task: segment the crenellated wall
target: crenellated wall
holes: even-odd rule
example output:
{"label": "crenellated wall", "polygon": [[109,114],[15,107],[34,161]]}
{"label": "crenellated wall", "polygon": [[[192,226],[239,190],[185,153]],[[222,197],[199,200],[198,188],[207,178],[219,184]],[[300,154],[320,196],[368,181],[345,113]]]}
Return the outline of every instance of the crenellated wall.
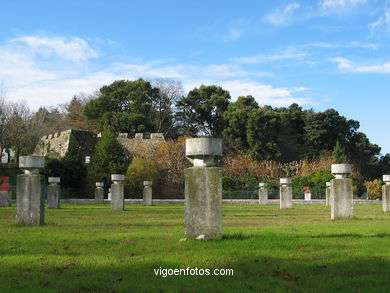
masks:
{"label": "crenellated wall", "polygon": [[[34,155],[47,156],[50,152],[60,157],[64,157],[69,147],[69,143],[71,139],[75,139],[80,146],[85,156],[93,154],[94,148],[101,134],[96,135],[91,132],[70,129],[65,131],[49,135],[42,137],[35,149]],[[161,142],[165,141],[164,135],[161,133],[153,133],[149,134],[140,133],[136,133],[134,138],[130,138],[128,133],[120,133],[117,139],[132,156],[148,156],[153,153]]]}

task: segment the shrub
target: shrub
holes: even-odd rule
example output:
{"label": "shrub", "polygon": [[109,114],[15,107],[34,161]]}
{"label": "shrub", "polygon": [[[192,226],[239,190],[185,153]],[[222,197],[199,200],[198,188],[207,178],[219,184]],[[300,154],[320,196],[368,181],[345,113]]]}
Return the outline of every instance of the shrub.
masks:
{"label": "shrub", "polygon": [[127,170],[125,178],[125,185],[127,190],[130,194],[137,195],[142,193],[143,185],[143,181],[153,181],[153,184],[156,185],[158,181],[158,170],[156,166],[151,159],[139,157],[134,157],[132,161]]}
{"label": "shrub", "polygon": [[372,181],[365,181],[364,184],[367,189],[369,199],[380,199],[382,196],[382,181],[378,179],[376,179]]}

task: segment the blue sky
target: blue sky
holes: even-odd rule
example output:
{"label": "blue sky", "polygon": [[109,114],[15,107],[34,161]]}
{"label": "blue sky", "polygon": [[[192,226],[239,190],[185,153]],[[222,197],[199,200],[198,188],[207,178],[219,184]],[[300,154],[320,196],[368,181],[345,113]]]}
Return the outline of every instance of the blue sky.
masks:
{"label": "blue sky", "polygon": [[151,80],[161,78],[180,80],[187,91],[204,84],[217,84],[230,91],[233,101],[240,95],[252,94],[261,105],[286,106],[295,102],[306,108],[313,108],[318,111],[334,108],[347,118],[359,120],[361,124],[360,130],[366,133],[372,142],[382,147],[382,153],[390,153],[390,140],[385,130],[390,122],[390,1],[378,0],[226,1],[121,1],[117,0],[105,1],[22,1],[15,0],[1,2],[0,35],[0,80],[6,91],[7,99],[13,101],[24,99],[33,107],[55,105],[69,101],[73,95],[81,92],[89,93],[117,79],[135,79],[140,77]]}

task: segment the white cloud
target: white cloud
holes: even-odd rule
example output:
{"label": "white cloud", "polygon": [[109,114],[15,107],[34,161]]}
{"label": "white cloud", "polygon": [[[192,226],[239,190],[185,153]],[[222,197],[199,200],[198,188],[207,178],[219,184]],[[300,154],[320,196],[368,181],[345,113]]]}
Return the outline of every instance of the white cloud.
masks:
{"label": "white cloud", "polygon": [[359,65],[348,59],[340,57],[337,57],[330,60],[338,64],[338,68],[344,71],[355,73],[375,73],[386,74],[390,74],[390,62],[381,64],[369,65]]}
{"label": "white cloud", "polygon": [[389,33],[390,31],[390,7],[388,8],[386,8],[384,14],[378,19],[376,21],[369,24],[372,33],[383,32]]}
{"label": "white cloud", "polygon": [[296,10],[300,8],[300,4],[296,2],[294,2],[287,5],[282,9],[278,9],[270,13],[263,18],[264,21],[273,25],[278,26],[284,26],[289,24],[292,22],[292,18]]}
{"label": "white cloud", "polygon": [[270,85],[268,85],[251,80],[232,80],[230,81],[225,81],[217,83],[217,84],[230,91],[231,95],[234,97],[252,95],[257,101],[261,105],[285,106],[289,106],[293,103],[297,103],[301,105],[316,105],[310,98],[300,97],[295,96],[295,92],[303,91],[295,88],[290,89],[288,88],[275,88]]}
{"label": "white cloud", "polygon": [[259,55],[248,57],[237,57],[232,60],[236,62],[238,63],[249,64],[255,64],[269,62],[280,60],[288,59],[292,59],[300,57],[303,57],[309,55],[305,52],[283,52],[279,54],[269,55]]}
{"label": "white cloud", "polygon": [[294,48],[301,48],[314,47],[327,49],[342,48],[359,48],[366,49],[377,50],[382,47],[383,47],[383,44],[377,43],[370,43],[364,42],[353,41],[344,43],[328,42],[322,42],[308,43],[297,46]]}
{"label": "white cloud", "polygon": [[[113,63],[102,68],[97,68],[98,64],[88,58],[96,57],[95,52],[87,41],[81,42],[82,46],[70,45],[68,41],[57,41],[66,39],[57,36],[56,41],[40,40],[33,36],[27,36],[10,41],[0,48],[0,56],[2,56],[2,63],[0,67],[0,81],[4,81],[7,88],[7,98],[15,101],[25,99],[35,108],[63,103],[69,101],[72,96],[81,92],[90,93],[104,85],[120,79],[133,80],[139,78],[151,79],[166,78],[181,80],[186,90],[190,90],[203,84],[217,84],[231,91],[232,97],[251,94],[258,99],[259,103],[280,106],[288,105],[294,102],[302,104],[313,104],[309,98],[295,97],[295,93],[304,91],[305,87],[281,88],[276,87],[257,81],[260,76],[270,75],[270,73],[246,70],[237,64],[210,64],[202,65],[182,64],[173,59],[157,60],[133,63]],[[39,48],[48,48],[48,55],[38,55]],[[56,54],[59,58],[52,59],[50,54]],[[75,40],[79,38],[72,38],[68,40]],[[281,58],[273,56],[274,59]],[[55,44],[59,44],[57,49]]]}
{"label": "white cloud", "polygon": [[21,44],[28,47],[33,53],[41,55],[45,57],[56,56],[66,60],[74,61],[75,62],[84,61],[90,58],[94,58],[98,56],[97,52],[91,48],[86,40],[76,37],[50,37],[28,36],[16,38],[10,40],[9,43]]}
{"label": "white cloud", "polygon": [[347,8],[348,8],[355,5],[367,3],[367,0],[323,0],[319,2],[319,6],[324,9]]}

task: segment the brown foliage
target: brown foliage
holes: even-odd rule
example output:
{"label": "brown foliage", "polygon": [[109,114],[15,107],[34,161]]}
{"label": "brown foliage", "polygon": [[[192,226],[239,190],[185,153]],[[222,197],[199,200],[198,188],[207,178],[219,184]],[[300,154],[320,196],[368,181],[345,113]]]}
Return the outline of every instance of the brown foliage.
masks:
{"label": "brown foliage", "polygon": [[191,165],[185,157],[185,141],[186,137],[180,137],[176,140],[169,140],[162,142],[154,153],[152,158],[156,165],[160,170],[164,170],[167,174],[166,179],[174,183],[179,183],[183,182],[183,175],[184,169],[189,167]]}
{"label": "brown foliage", "polygon": [[380,199],[382,196],[382,184],[381,180],[377,179],[376,179],[372,181],[365,181],[364,184],[367,189],[369,199]]}
{"label": "brown foliage", "polygon": [[185,156],[185,143],[186,137],[180,137],[176,140],[169,140],[162,142],[153,154],[152,159],[156,165],[160,172],[161,179],[160,177],[161,186],[160,190],[162,198],[176,198],[183,197],[184,187],[184,170],[192,165],[190,163]]}
{"label": "brown foliage", "polygon": [[326,170],[330,170],[331,160],[331,154],[325,154],[317,159],[307,159],[299,161],[300,162],[295,161],[283,164],[279,162],[270,160],[265,160],[255,161],[250,155],[244,154],[234,154],[224,158],[223,163],[223,170],[224,174],[240,182],[245,182],[251,178],[266,179],[277,179],[285,176],[289,177],[302,176],[307,176],[317,171]]}
{"label": "brown foliage", "polygon": [[323,153],[319,158],[313,159],[305,159],[300,161],[298,165],[299,165],[296,171],[296,175],[299,176],[308,176],[317,171],[330,170],[330,167],[332,163],[332,157],[330,153]]}

